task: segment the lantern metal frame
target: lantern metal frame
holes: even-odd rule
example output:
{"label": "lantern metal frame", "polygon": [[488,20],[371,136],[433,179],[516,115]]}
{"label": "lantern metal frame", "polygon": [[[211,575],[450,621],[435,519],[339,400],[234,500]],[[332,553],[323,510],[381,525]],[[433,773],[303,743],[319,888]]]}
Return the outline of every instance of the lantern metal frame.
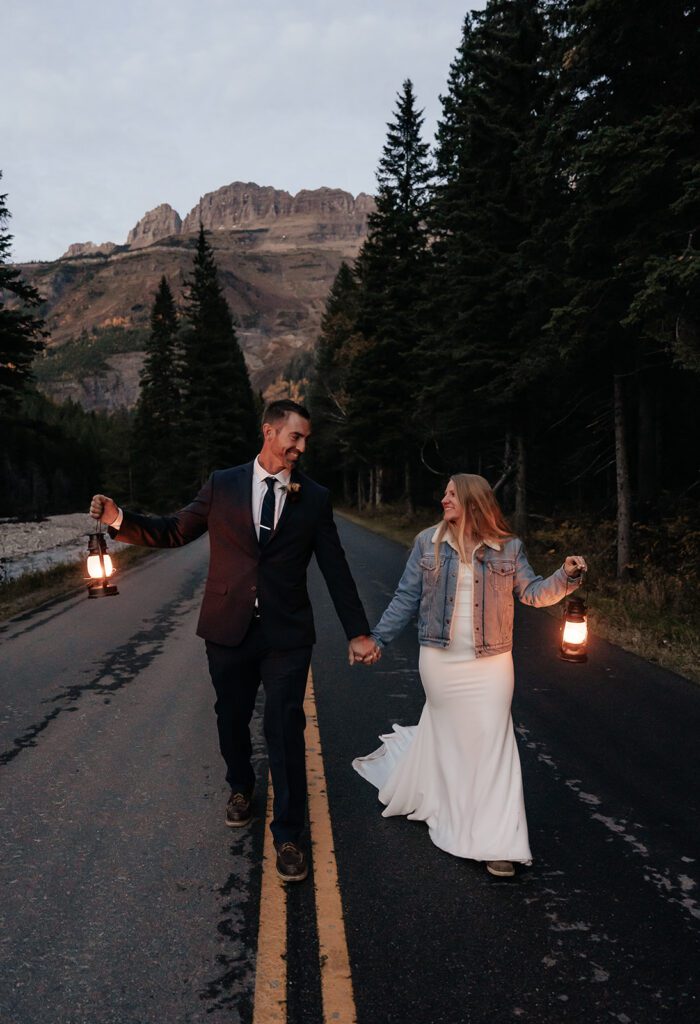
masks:
{"label": "lantern metal frame", "polygon": [[[110,581],[111,577],[107,576],[104,559],[107,552],[106,534],[99,528],[96,532],[87,534],[88,540],[88,557],[96,555],[99,559],[102,570],[102,576],[96,579],[89,576],[87,586],[89,598],[94,599],[102,597],[118,595],[119,591],[116,585]],[[117,571],[113,568],[112,575]]]}
{"label": "lantern metal frame", "polygon": [[586,615],[587,611],[586,603],[583,597],[574,595],[567,599],[563,615],[561,629],[561,639],[559,651],[559,657],[563,660],[574,663],[584,663],[588,661],[587,646],[588,637],[587,630],[585,639],[579,644],[575,644],[565,641],[564,635],[567,622],[582,623],[587,623]]}

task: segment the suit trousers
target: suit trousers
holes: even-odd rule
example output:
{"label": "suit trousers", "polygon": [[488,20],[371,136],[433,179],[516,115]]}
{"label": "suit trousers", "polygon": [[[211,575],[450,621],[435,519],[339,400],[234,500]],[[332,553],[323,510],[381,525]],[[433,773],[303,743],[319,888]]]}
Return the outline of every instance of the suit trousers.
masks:
{"label": "suit trousers", "polygon": [[251,760],[252,751],[250,724],[260,683],[264,686],[265,696],[263,724],[273,788],[273,816],[271,831],[276,842],[298,841],[305,824],[306,798],[305,749],[304,733],[306,721],[303,706],[312,648],[308,646],[287,650],[275,650],[267,641],[259,619],[255,618],[241,644],[231,647],[206,641],[209,670],[216,694],[215,708],[220,749],[227,766],[226,778],[233,791],[251,793],[256,782]]}

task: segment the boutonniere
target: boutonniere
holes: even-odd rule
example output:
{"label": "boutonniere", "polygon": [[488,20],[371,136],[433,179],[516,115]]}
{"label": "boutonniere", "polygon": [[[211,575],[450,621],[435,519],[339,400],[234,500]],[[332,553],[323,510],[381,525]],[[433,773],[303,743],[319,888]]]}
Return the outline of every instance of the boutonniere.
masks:
{"label": "boutonniere", "polygon": [[295,503],[300,499],[301,493],[301,484],[297,482],[290,482],[286,488],[287,498],[291,503]]}

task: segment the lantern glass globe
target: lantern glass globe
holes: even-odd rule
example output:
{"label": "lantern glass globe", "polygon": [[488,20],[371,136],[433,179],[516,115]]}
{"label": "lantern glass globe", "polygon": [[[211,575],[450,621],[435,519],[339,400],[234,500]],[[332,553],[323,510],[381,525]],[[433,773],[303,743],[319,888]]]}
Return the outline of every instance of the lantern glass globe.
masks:
{"label": "lantern glass globe", "polygon": [[107,553],[101,556],[93,554],[88,557],[87,564],[88,575],[93,579],[99,579],[109,577],[115,572],[111,558]]}
{"label": "lantern glass globe", "polygon": [[586,621],[569,621],[567,620],[564,625],[563,636],[563,641],[565,644],[578,645],[585,643],[587,638],[587,625]]}

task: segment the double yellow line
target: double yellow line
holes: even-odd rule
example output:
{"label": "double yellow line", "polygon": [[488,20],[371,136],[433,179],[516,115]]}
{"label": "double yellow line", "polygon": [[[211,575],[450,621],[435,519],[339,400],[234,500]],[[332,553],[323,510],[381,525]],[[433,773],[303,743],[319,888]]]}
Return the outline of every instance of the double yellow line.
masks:
{"label": "double yellow line", "polygon": [[[356,1012],[334,847],[312,674],[310,670],[304,707],[307,720],[306,741],[306,764],[319,955],[324,1024],[356,1024]],[[287,909],[285,885],[275,873],[275,852],[269,826],[272,813],[272,787],[269,783],[265,832],[253,1024],[287,1024],[286,986]]]}

